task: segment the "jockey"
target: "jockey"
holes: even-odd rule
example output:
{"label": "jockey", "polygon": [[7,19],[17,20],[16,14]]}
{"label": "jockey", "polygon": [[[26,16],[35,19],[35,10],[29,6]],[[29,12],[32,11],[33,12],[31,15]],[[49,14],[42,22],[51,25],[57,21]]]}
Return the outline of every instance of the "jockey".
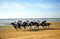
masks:
{"label": "jockey", "polygon": [[29,21],[27,19],[27,25],[29,25]]}
{"label": "jockey", "polygon": [[16,21],[14,22],[15,26],[18,26]]}
{"label": "jockey", "polygon": [[41,22],[44,23],[45,26],[47,21],[45,19],[44,21]]}
{"label": "jockey", "polygon": [[38,20],[37,21],[37,22],[40,26],[40,21]]}
{"label": "jockey", "polygon": [[22,21],[19,20],[18,22],[21,26],[22,25]]}
{"label": "jockey", "polygon": [[44,20],[45,23],[48,21]]}
{"label": "jockey", "polygon": [[29,22],[28,19],[27,22]]}

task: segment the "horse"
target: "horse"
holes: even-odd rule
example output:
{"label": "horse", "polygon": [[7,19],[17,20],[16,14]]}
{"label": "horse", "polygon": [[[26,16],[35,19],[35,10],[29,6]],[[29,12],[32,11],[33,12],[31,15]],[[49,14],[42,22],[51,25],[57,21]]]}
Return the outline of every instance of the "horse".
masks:
{"label": "horse", "polygon": [[40,28],[38,27],[40,26],[38,22],[32,22],[32,20],[29,24],[30,28],[33,26]]}
{"label": "horse", "polygon": [[18,21],[17,24],[20,29],[22,26],[22,21]]}
{"label": "horse", "polygon": [[35,22],[35,25],[38,29],[40,25],[40,23],[36,22]]}
{"label": "horse", "polygon": [[31,21],[29,24],[30,28],[35,25],[34,22]]}
{"label": "horse", "polygon": [[34,22],[32,21],[30,22],[25,22],[21,23],[17,22],[17,24],[15,23],[11,23],[14,27],[16,30],[18,26],[18,28],[19,28],[23,27],[25,30],[26,26],[27,26],[31,28],[33,26],[37,27],[38,29],[40,25],[41,26],[45,28],[45,26],[50,28],[51,23],[41,22],[43,23],[38,22]]}
{"label": "horse", "polygon": [[24,23],[17,22],[17,24],[13,22],[10,24],[13,25],[16,30],[17,28],[17,27],[21,29],[22,26],[25,30],[26,26],[30,27],[29,26],[27,22],[22,22]]}
{"label": "horse", "polygon": [[13,25],[14,28],[17,29],[18,25],[12,22],[10,25]]}
{"label": "horse", "polygon": [[24,30],[26,28],[27,24],[26,22],[23,22],[22,27],[24,27]]}
{"label": "horse", "polygon": [[45,29],[45,26],[50,28],[51,23],[46,23],[42,22],[41,24],[40,22],[40,26],[44,27]]}
{"label": "horse", "polygon": [[51,23],[46,23],[46,27],[49,27],[50,28]]}

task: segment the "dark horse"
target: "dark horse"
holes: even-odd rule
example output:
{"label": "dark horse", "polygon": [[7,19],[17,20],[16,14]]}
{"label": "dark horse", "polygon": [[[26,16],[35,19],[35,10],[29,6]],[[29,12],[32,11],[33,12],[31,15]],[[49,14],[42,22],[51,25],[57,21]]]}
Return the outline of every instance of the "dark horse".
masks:
{"label": "dark horse", "polygon": [[17,29],[18,25],[12,22],[11,25],[13,25],[14,28]]}
{"label": "dark horse", "polygon": [[50,28],[51,23],[43,23],[45,22],[40,23],[31,21],[30,23],[29,21],[29,25],[27,22],[23,22],[22,24],[16,23],[18,24],[12,23],[11,23],[14,27],[16,30],[18,26],[18,28],[19,28],[23,27],[25,30],[26,26],[27,26],[31,28],[33,26],[40,28],[38,27],[41,26],[45,28],[45,26]]}
{"label": "dark horse", "polygon": [[29,26],[27,22],[23,22],[22,27],[24,27],[25,30],[26,26],[28,26],[29,28]]}
{"label": "dark horse", "polygon": [[34,26],[38,28],[40,27],[38,26],[41,26],[45,28],[45,27],[49,27],[50,28],[51,23],[47,23],[41,22],[43,23],[34,22],[30,22],[30,25],[29,23],[30,29],[33,25]]}
{"label": "dark horse", "polygon": [[38,22],[32,22],[32,20],[29,24],[30,28],[33,26],[40,28],[38,27],[40,26]]}
{"label": "dark horse", "polygon": [[43,26],[45,29],[45,26],[50,28],[51,23],[45,23],[43,22],[39,24],[41,25],[39,26]]}
{"label": "dark horse", "polygon": [[29,26],[27,22],[23,22],[22,24],[18,23],[16,24],[12,22],[11,24],[13,25],[16,30],[18,26],[18,28],[19,28],[23,27],[25,30],[26,26]]}

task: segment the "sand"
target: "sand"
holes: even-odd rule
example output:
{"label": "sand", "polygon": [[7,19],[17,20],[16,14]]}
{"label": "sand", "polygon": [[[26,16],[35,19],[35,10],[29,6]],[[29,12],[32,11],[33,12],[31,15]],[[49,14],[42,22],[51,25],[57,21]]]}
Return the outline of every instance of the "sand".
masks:
{"label": "sand", "polygon": [[1,28],[5,28],[2,30],[0,30],[0,39],[60,39],[60,22],[51,22],[52,26],[51,24],[50,29],[46,28],[47,29],[43,29],[43,27],[40,27],[40,29],[19,29],[15,30],[13,26],[4,26],[0,27]]}

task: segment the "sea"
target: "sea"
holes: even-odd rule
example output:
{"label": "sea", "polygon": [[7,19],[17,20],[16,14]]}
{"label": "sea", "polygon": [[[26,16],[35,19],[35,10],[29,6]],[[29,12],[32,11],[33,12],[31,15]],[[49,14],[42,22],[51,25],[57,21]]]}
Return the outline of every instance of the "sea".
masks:
{"label": "sea", "polygon": [[28,20],[29,21],[35,21],[39,20],[41,22],[45,20],[48,22],[60,22],[60,18],[17,18],[13,19],[0,19],[0,26],[10,26],[10,23],[17,21],[16,22],[19,20],[21,20],[23,22]]}

